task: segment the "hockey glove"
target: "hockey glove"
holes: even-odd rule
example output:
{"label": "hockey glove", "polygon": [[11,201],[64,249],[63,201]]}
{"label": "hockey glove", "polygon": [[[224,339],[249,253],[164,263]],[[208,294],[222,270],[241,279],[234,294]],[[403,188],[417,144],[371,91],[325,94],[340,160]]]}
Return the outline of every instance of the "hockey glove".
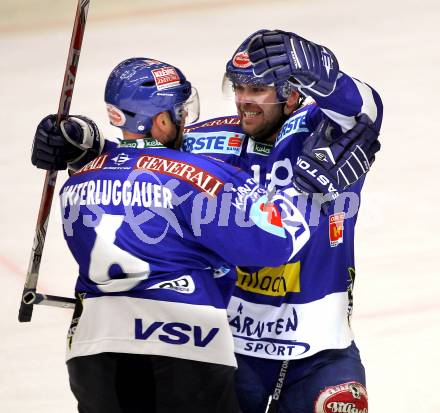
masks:
{"label": "hockey glove", "polygon": [[308,96],[310,92],[323,96],[327,96],[335,89],[339,68],[338,62],[335,56],[329,49],[309,41],[293,33],[277,30],[258,34],[250,42],[248,49],[249,59],[254,65],[253,70],[255,75],[263,78],[263,83],[277,85],[288,80],[302,93]]}
{"label": "hockey glove", "polygon": [[62,170],[68,168],[75,171],[99,155],[103,147],[104,141],[96,124],[91,120],[83,116],[71,116],[60,122],[60,129],[56,125],[56,115],[49,115],[42,120],[37,127],[33,143],[31,161],[38,168],[48,170]]}
{"label": "hockey glove", "polygon": [[331,138],[333,128],[328,120],[321,121],[316,130],[305,140],[302,153],[298,158],[294,170],[294,186],[303,193],[322,193],[327,200],[335,199],[347,188],[356,182],[367,173],[375,158],[375,153],[381,148],[378,139],[378,132],[367,115],[363,114],[358,119],[358,123],[350,130],[336,139]]}

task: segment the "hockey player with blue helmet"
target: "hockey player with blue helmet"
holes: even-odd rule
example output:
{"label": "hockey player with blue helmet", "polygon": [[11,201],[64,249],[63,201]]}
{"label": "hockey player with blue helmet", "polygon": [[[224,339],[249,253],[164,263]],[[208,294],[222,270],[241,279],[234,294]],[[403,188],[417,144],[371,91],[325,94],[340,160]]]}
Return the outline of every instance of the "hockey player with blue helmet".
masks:
{"label": "hockey player with blue helmet", "polygon": [[[236,387],[242,413],[264,413],[270,399],[270,412],[301,413],[328,413],[337,409],[369,410],[364,369],[349,325],[353,307],[354,261],[354,230],[363,178],[329,211],[327,219],[320,223],[311,240],[292,262],[275,268],[239,268],[237,286],[227,310],[233,335],[237,360]],[[247,170],[254,173],[254,177],[274,190],[290,184],[292,177],[301,170],[311,177],[319,174],[318,158],[327,159],[329,167],[333,160],[321,148],[353,127],[365,136],[378,134],[382,119],[382,103],[376,91],[368,85],[343,73],[334,54],[326,47],[318,45],[292,33],[263,30],[253,34],[242,43],[227,64],[225,77],[233,88],[239,122],[229,121],[224,128],[242,138],[241,150],[231,162],[247,166]],[[370,165],[362,164],[364,154],[360,151],[347,161],[347,168],[338,175],[342,189],[357,179],[356,167],[367,170]],[[193,137],[201,138],[213,130],[202,126],[207,123],[193,124],[184,138],[184,144]],[[332,196],[326,181],[316,182],[321,192]],[[306,181],[298,185],[310,191]],[[309,145],[316,148],[308,152]],[[197,140],[192,145],[197,148]]]}
{"label": "hockey player with blue helmet", "polygon": [[[237,285],[227,310],[233,335],[237,361],[236,388],[243,413],[264,413],[270,398],[272,412],[276,404],[280,412],[297,413],[327,413],[335,406],[350,406],[364,412],[368,407],[364,368],[354,341],[350,321],[353,305],[353,287],[355,275],[354,254],[354,230],[363,178],[338,202],[338,208],[330,208],[326,219],[321,222],[311,240],[291,263],[273,268],[239,268]],[[320,166],[315,164],[318,157],[329,160],[328,168],[333,162],[324,151],[308,150],[309,146],[324,147],[333,139],[355,132],[363,136],[377,135],[382,121],[382,102],[376,91],[365,83],[349,76],[340,70],[336,56],[326,47],[315,44],[295,34],[282,31],[260,30],[246,38],[227,63],[223,86],[224,95],[235,99],[238,116],[226,116],[197,123],[185,129],[183,148],[194,153],[209,153],[251,173],[257,181],[274,190],[289,185],[295,174],[319,177]],[[359,173],[367,171],[371,164],[361,164],[365,158],[361,151],[348,161],[339,177],[339,191],[357,179]],[[314,182],[320,192],[331,197],[337,192],[324,180]],[[297,185],[310,192],[308,183],[296,177]]]}
{"label": "hockey player with blue helmet", "polygon": [[[120,63],[112,72],[106,84],[104,99],[111,124],[122,129],[125,138],[135,134],[148,134],[153,127],[155,134],[158,127],[166,128],[164,132],[174,138],[165,138],[164,145],[179,148],[180,142],[173,133],[186,123],[192,123],[199,118],[199,100],[197,91],[178,68],[170,68],[163,62],[142,58],[130,58]],[[42,132],[47,129],[48,133],[37,134],[33,149],[32,161],[38,168],[62,170],[68,166],[70,170],[77,170],[106,150],[115,146],[113,141],[105,141],[94,121],[83,116],[72,116],[61,122],[62,137],[55,133],[50,137],[50,131],[55,129],[55,115],[49,115],[42,122]],[[161,121],[154,125],[153,118],[162,112]],[[184,116],[185,122],[181,122]],[[179,132],[176,136],[181,137]]]}
{"label": "hockey player with blue helmet", "polygon": [[[232,266],[274,266],[289,261],[304,247],[314,230],[293,202],[299,192],[292,187],[271,197],[248,174],[223,162],[174,150],[178,146],[185,118],[197,114],[198,100],[195,92],[180,70],[168,64],[145,57],[125,60],[115,68],[107,82],[105,98],[111,123],[121,129],[124,137],[114,149],[100,153],[103,141],[98,129],[89,118],[74,116],[66,118],[57,130],[54,115],[45,118],[37,127],[33,150],[33,162],[40,167],[59,167],[95,153],[95,158],[77,169],[60,190],[65,239],[80,268],[76,291],[79,299],[68,335],[67,358],[70,382],[81,412],[142,412],[146,402],[158,412],[238,412],[233,386],[234,358],[232,336],[227,322],[226,306],[229,300],[227,285],[235,281],[230,275]],[[355,133],[345,144],[349,152],[353,144],[364,146],[369,160],[374,156],[374,138],[369,142]],[[337,185],[337,174],[329,170],[326,177]],[[327,148],[332,154],[334,147],[332,142]],[[319,203],[311,206],[319,211]],[[259,249],[265,253],[254,254]]]}
{"label": "hockey player with blue helmet", "polygon": [[[105,93],[105,100],[111,123],[126,132],[140,134],[144,134],[153,128],[153,119],[159,112],[168,112],[171,121],[178,128],[182,123],[182,118],[186,116],[185,122],[192,123],[199,118],[199,103],[197,91],[186,79],[180,69],[168,66],[161,62],[150,59],[138,58],[131,58],[121,63],[112,71],[107,83]],[[171,146],[179,148],[178,142],[173,142]]]}

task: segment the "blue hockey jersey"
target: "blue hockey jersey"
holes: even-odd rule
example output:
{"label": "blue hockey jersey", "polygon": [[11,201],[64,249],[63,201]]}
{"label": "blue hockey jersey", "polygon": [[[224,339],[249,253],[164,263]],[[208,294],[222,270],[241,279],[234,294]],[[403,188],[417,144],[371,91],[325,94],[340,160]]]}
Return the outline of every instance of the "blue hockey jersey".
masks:
{"label": "blue hockey jersey", "polygon": [[[355,274],[354,255],[354,231],[363,179],[352,187],[349,192],[339,198],[335,208],[331,209],[329,217],[321,222],[317,216],[309,222],[316,230],[308,243],[290,263],[275,267],[244,266],[238,269],[237,285],[228,308],[229,321],[234,337],[235,352],[260,358],[282,359],[293,359],[307,357],[325,349],[348,347],[353,338],[350,326],[350,317],[352,310],[352,294]],[[185,130],[183,150],[198,153],[209,153],[251,173],[260,184],[280,189],[291,184],[293,165],[302,148],[303,142],[325,117],[330,118],[341,132],[354,127],[356,116],[361,113],[367,113],[379,129],[382,121],[382,103],[376,91],[366,84],[341,72],[334,92],[329,96],[312,95],[316,103],[306,104],[291,115],[280,131],[275,146],[256,142],[242,131],[238,117],[232,116],[213,119],[192,125]]]}
{"label": "blue hockey jersey", "polygon": [[82,297],[83,312],[69,336],[67,358],[106,352],[154,354],[231,365],[235,365],[232,336],[228,325],[226,308],[235,279],[228,271],[236,265],[274,266],[290,260],[311,237],[308,225],[299,211],[291,204],[296,192],[291,189],[282,192],[268,202],[266,191],[247,174],[235,167],[206,156],[198,156],[165,148],[152,138],[135,141],[122,141],[118,148],[101,155],[71,176],[60,190],[64,235],[68,246],[79,266],[79,276],[75,291]]}

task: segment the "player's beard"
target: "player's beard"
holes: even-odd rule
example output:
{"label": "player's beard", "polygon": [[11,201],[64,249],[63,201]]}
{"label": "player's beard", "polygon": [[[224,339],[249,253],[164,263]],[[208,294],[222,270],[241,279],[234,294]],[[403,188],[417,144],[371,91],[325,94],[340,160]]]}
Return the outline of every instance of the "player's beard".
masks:
{"label": "player's beard", "polygon": [[[240,117],[240,123],[243,130],[246,134],[251,136],[252,139],[258,142],[267,143],[271,144],[275,142],[277,136],[283,124],[288,116],[284,115],[282,104],[271,104],[265,107],[259,105],[257,106],[253,105],[248,107],[244,106],[238,107],[238,113]],[[246,112],[256,112],[257,114],[255,120],[246,117]]]}

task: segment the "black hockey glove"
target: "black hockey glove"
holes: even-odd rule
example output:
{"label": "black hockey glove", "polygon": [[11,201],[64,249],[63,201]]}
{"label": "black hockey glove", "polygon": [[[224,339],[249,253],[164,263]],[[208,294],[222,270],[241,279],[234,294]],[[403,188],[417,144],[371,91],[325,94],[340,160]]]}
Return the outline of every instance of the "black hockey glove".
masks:
{"label": "black hockey glove", "polygon": [[308,91],[323,96],[329,95],[335,88],[339,67],[338,62],[334,54],[328,49],[305,39],[293,33],[277,30],[257,34],[251,41],[248,48],[249,59],[254,65],[253,71],[256,76],[262,77],[265,84],[273,84],[277,85],[288,80],[303,94],[309,95]]}
{"label": "black hockey glove", "polygon": [[91,120],[83,116],[70,116],[65,120],[61,121],[59,129],[56,125],[56,115],[49,115],[42,120],[37,127],[33,143],[31,161],[38,168],[48,170],[62,170],[67,168],[76,170],[83,166],[101,153],[104,141],[96,124]]}
{"label": "black hockey glove", "polygon": [[356,182],[367,173],[375,158],[375,153],[381,148],[378,139],[379,134],[367,115],[363,114],[359,116],[357,124],[350,130],[335,140],[331,136],[333,128],[328,120],[322,121],[317,128],[304,142],[302,153],[298,158],[294,170],[294,186],[303,193],[323,193],[327,200],[335,199],[347,188]]}

